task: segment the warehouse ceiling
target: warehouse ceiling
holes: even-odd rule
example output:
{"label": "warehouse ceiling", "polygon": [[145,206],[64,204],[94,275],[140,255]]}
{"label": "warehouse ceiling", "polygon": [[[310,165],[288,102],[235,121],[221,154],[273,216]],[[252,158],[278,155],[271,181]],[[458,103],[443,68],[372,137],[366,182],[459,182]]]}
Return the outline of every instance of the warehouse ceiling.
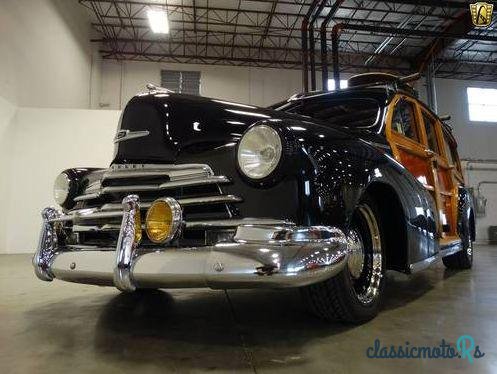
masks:
{"label": "warehouse ceiling", "polygon": [[[80,4],[88,9],[97,35],[92,41],[100,44],[102,56],[107,59],[175,62],[270,67],[297,69],[302,67],[302,48],[301,29],[302,23],[312,4],[313,0],[166,0],[159,1],[91,0],[79,0]],[[342,72],[384,71],[402,74],[409,74],[425,67],[429,57],[434,55],[435,76],[445,78],[497,80],[497,15],[487,28],[474,28],[471,19],[468,1],[418,0],[398,0],[388,1],[366,0],[323,0],[314,30],[316,68],[321,70],[320,27],[327,15],[331,22],[327,26],[327,50],[331,53],[331,32],[334,25],[341,23],[351,25],[367,25],[408,30],[412,32],[442,32],[481,38],[486,40],[472,40],[413,35],[409,34],[400,36],[378,31],[355,31],[343,29],[339,41],[339,65]],[[170,27],[170,34],[154,34],[149,27],[146,13],[151,7],[167,10]]]}

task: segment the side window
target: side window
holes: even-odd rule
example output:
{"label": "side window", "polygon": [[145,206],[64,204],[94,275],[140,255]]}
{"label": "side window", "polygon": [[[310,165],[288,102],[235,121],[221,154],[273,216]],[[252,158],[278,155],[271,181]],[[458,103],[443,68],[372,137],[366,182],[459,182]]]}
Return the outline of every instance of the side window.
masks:
{"label": "side window", "polygon": [[449,165],[454,165],[459,170],[460,164],[459,166],[459,161],[456,144],[451,141],[445,133],[444,134],[444,142],[445,150],[447,158]]}
{"label": "side window", "polygon": [[449,164],[452,165],[454,164],[453,150],[451,149],[451,145],[449,140],[448,140],[446,135],[444,133],[444,144],[446,157]]}
{"label": "side window", "polygon": [[392,129],[397,132],[419,143],[419,137],[416,129],[415,114],[415,109],[413,104],[404,100],[402,100],[397,103],[393,113],[392,124]]}
{"label": "side window", "polygon": [[436,123],[434,119],[426,114],[427,113],[423,113],[423,118],[428,144],[429,149],[438,154],[440,154],[440,152],[437,141],[436,130]]}

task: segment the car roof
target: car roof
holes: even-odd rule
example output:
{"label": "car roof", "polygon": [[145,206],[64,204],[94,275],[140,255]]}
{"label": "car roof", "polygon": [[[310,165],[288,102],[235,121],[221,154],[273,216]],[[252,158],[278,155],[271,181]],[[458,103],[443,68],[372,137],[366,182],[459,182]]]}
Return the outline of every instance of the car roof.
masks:
{"label": "car roof", "polygon": [[392,91],[390,91],[385,87],[352,87],[331,91],[314,91],[306,93],[302,93],[296,94],[285,100],[272,105],[268,108],[274,109],[278,109],[293,102],[297,103],[298,102],[314,99],[325,98],[329,97],[330,98],[344,99],[351,98],[370,98],[378,100],[379,102],[387,104],[393,96]]}

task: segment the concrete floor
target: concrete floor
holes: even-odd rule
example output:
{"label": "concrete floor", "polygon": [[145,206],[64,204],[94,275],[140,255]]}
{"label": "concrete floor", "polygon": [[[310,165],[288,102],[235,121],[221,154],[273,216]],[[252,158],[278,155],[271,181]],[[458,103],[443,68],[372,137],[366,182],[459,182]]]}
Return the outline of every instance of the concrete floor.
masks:
{"label": "concrete floor", "polygon": [[[382,312],[375,320],[361,326],[321,323],[306,312],[296,291],[237,291],[183,290],[149,292],[141,295],[124,295],[113,289],[73,284],[56,281],[49,283],[39,281],[33,276],[29,255],[0,255],[0,373],[58,373],[63,372],[132,373],[224,371],[229,372],[324,372],[345,373],[368,372],[395,373],[423,373],[431,369],[452,373],[464,372],[497,373],[497,247],[477,246],[473,271],[449,272],[440,264],[411,277],[388,273],[387,299]],[[384,345],[402,344],[438,346],[442,338],[454,345],[458,337],[464,334],[471,334],[485,355],[472,365],[466,360],[372,359],[366,358],[366,350],[378,337]]]}

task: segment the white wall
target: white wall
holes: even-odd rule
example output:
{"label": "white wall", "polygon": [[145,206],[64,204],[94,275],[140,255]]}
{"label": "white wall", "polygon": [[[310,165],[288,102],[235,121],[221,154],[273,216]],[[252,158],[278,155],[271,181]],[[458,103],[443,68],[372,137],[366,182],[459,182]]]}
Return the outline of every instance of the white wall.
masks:
{"label": "white wall", "polygon": [[470,86],[474,87],[497,88],[497,82],[466,81],[442,79],[436,79],[438,110],[439,114],[451,114],[453,119],[449,122],[453,128],[456,137],[459,143],[459,153],[461,158],[484,159],[497,159],[497,123],[471,123],[469,119],[466,88]]}
{"label": "white wall", "polygon": [[[10,161],[10,157],[8,153],[8,146],[10,143],[6,135],[15,116],[17,108],[11,103],[4,99],[0,95],[0,171],[2,172],[2,176],[0,179],[0,202],[5,208],[5,205],[8,201],[8,179],[5,173]],[[0,213],[0,252],[5,246],[5,235],[6,231],[2,228],[5,228],[8,222],[8,212]]]}
{"label": "white wall", "polygon": [[[497,184],[481,184],[481,193],[487,200],[486,209],[486,213],[484,216],[476,217],[477,227],[477,241],[484,242],[488,240],[488,230],[489,226],[497,226]],[[497,163],[470,162],[465,164],[470,167],[465,168],[465,177],[468,184],[474,188],[476,194],[478,184],[483,181],[493,181],[497,183]]]}
{"label": "white wall", "polygon": [[90,45],[90,24],[88,15],[84,8],[78,4],[76,0],[0,0],[0,95],[14,104],[21,106],[63,108],[90,108],[90,92],[92,71],[97,74],[99,69],[98,63],[92,67],[92,49]]}
{"label": "white wall", "polygon": [[[53,180],[63,169],[75,167],[108,167],[113,155],[113,139],[120,113],[116,111],[56,109],[18,108],[0,140],[4,143],[0,151],[1,160],[5,160],[2,166],[2,204],[5,208],[0,220],[0,252],[33,252],[37,242],[41,223],[40,210],[47,206],[55,204],[52,195]],[[0,119],[3,107],[0,100]]]}
{"label": "white wall", "polygon": [[100,101],[101,107],[115,109],[123,108],[128,100],[138,92],[144,91],[146,83],[152,83],[160,85],[160,71],[166,69],[188,71],[201,71],[201,96],[227,99],[239,102],[263,106],[275,103],[301,91],[302,78],[300,70],[267,69],[248,67],[214,66],[208,65],[180,64],[141,62],[118,62],[105,59],[102,64],[102,81]]}
{"label": "white wall", "polygon": [[[453,132],[458,142],[458,151],[461,159],[497,160],[497,123],[478,123],[470,122],[467,101],[467,87],[497,88],[497,83],[493,82],[451,80],[447,79],[435,79],[438,107],[438,111],[440,115],[448,114],[452,116],[450,124],[453,128]],[[488,241],[488,227],[497,225],[497,185],[484,185],[481,192],[487,199],[487,206],[486,215],[476,219],[477,233],[477,240],[483,242]],[[497,181],[497,170],[489,171],[466,170],[465,175],[467,186],[476,188],[480,181]],[[497,165],[476,162],[471,164],[476,168],[495,168]],[[421,95],[424,99],[426,94],[425,90],[421,90]]]}

